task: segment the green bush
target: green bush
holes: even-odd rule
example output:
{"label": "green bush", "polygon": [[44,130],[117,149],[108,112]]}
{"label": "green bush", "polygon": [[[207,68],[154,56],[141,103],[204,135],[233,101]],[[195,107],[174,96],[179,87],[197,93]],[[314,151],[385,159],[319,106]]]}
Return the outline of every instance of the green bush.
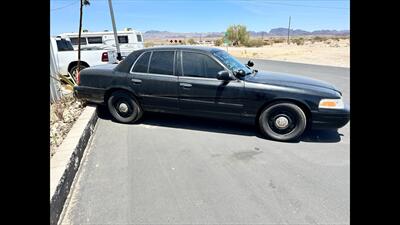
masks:
{"label": "green bush", "polygon": [[223,40],[222,39],[218,39],[214,41],[214,45],[217,46],[221,46],[223,44]]}
{"label": "green bush", "polygon": [[260,39],[252,39],[248,40],[248,41],[244,43],[244,46],[249,47],[260,47],[264,45],[264,42]]}

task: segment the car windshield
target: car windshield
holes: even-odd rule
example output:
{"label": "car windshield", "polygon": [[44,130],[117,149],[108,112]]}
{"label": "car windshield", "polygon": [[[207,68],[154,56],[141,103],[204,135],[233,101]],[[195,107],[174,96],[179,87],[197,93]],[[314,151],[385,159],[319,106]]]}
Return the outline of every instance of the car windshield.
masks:
{"label": "car windshield", "polygon": [[231,70],[233,71],[237,71],[240,69],[241,69],[246,72],[245,73],[246,75],[252,73],[251,69],[250,69],[243,64],[225,51],[221,50],[222,51],[217,51],[212,54],[217,57],[221,62]]}

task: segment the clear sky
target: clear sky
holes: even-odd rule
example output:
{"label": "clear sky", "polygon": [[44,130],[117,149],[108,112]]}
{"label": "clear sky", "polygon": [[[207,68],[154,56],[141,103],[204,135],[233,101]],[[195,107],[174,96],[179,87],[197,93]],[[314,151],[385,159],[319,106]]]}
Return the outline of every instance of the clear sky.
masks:
{"label": "clear sky", "polygon": [[[238,24],[246,25],[248,30],[257,31],[268,31],[273,28],[288,26],[288,19],[291,15],[291,28],[310,31],[324,29],[348,30],[350,25],[350,4],[348,0],[222,0],[112,0],[116,22],[118,31],[128,27],[144,32],[150,30],[155,30],[177,32],[224,32],[229,25]],[[77,32],[79,27],[79,0],[50,0],[50,35],[57,35],[64,32]],[[90,6],[84,7],[83,28],[92,31],[112,30],[112,24],[107,0],[90,0]]]}

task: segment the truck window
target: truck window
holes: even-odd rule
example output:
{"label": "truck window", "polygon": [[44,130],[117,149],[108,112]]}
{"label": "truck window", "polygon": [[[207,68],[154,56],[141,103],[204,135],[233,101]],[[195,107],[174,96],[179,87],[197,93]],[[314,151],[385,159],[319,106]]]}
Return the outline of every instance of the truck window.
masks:
{"label": "truck window", "polygon": [[96,37],[88,37],[87,40],[89,44],[100,44],[104,43],[102,41],[102,37],[100,36]]}
{"label": "truck window", "polygon": [[71,42],[68,41],[64,39],[60,39],[62,40],[56,40],[57,47],[58,51],[72,51],[74,50],[72,45]]}
{"label": "truck window", "polygon": [[172,75],[173,75],[173,69],[174,55],[174,51],[154,51],[151,57],[149,71],[149,73],[159,74]]}
{"label": "truck window", "polygon": [[132,72],[136,72],[147,73],[148,66],[150,55],[151,52],[147,52],[143,54],[136,62],[133,69],[132,68]]}
{"label": "truck window", "polygon": [[[74,45],[78,45],[78,38],[70,38],[72,44]],[[87,43],[87,41],[85,37],[81,37],[81,45],[86,45]]]}
{"label": "truck window", "polygon": [[128,43],[128,36],[118,36],[118,43],[122,44],[127,43]]}
{"label": "truck window", "polygon": [[138,42],[142,42],[142,36],[141,35],[137,35],[137,40]]}

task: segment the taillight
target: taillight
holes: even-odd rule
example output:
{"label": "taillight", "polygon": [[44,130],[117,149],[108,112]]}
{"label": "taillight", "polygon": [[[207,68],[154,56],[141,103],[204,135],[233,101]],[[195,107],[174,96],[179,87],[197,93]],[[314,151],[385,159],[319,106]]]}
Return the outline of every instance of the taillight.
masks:
{"label": "taillight", "polygon": [[108,54],[107,52],[103,52],[102,54],[101,61],[104,62],[108,62],[109,61]]}
{"label": "taillight", "polygon": [[80,71],[79,71],[76,76],[76,81],[78,86],[80,83]]}

